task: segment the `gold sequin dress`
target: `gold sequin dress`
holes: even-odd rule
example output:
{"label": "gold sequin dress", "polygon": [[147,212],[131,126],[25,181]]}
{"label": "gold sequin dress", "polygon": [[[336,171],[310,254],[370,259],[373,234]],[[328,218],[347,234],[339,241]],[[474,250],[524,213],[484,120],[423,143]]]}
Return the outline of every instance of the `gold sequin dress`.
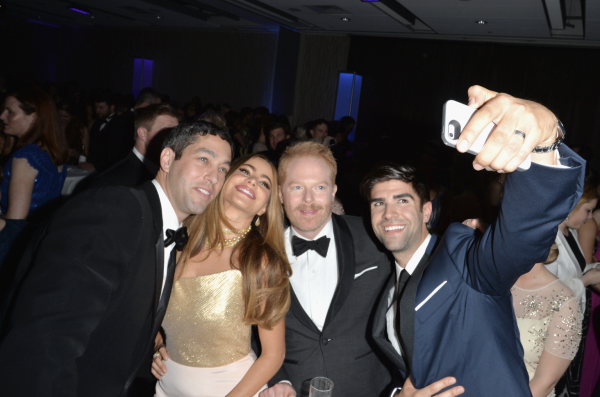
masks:
{"label": "gold sequin dress", "polygon": [[224,397],[238,384],[256,359],[256,355],[251,349],[251,326],[244,323],[245,307],[242,292],[242,274],[237,270],[231,270],[204,276],[180,278],[174,282],[168,307],[162,325],[165,331],[167,350],[169,354],[169,360],[164,362],[167,367],[167,373],[156,385],[156,397]]}
{"label": "gold sequin dress", "polygon": [[[529,290],[520,288],[515,285],[511,290],[513,297],[513,304],[520,334],[520,338],[524,351],[524,358],[530,381],[533,378],[543,352],[546,352],[565,359],[572,360],[577,352],[581,337],[581,322],[582,318],[578,299],[570,289],[558,279],[539,289]],[[555,397],[554,389],[547,397]]]}

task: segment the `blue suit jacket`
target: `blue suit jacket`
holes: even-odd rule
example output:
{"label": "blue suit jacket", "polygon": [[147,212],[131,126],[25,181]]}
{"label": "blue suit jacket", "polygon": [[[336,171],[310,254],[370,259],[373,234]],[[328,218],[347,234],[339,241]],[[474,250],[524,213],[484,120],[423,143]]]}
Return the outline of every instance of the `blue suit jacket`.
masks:
{"label": "blue suit jacket", "polygon": [[[432,238],[426,253],[409,280],[401,300],[401,328],[397,334],[411,335],[403,331],[414,329],[414,341],[401,340],[405,357],[400,356],[387,339],[385,316],[388,308],[387,293],[380,301],[374,321],[373,333],[376,343],[400,370],[402,375],[410,374],[414,385],[419,389],[447,376],[454,376],[465,389],[465,396],[531,396],[528,377],[523,360],[523,352],[513,311],[510,289],[521,275],[530,271],[534,264],[545,261],[556,235],[557,227],[575,206],[583,191],[584,161],[564,145],[560,151],[562,164],[571,168],[560,169],[532,164],[530,170],[507,175],[502,208],[496,221],[482,234],[462,224],[452,224],[441,239]],[[394,287],[394,276],[389,280],[387,291]]]}

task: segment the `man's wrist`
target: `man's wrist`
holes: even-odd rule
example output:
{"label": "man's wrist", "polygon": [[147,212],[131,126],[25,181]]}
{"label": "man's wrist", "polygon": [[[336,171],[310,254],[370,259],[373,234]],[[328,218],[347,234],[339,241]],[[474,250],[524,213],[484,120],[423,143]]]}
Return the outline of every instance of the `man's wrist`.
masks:
{"label": "man's wrist", "polygon": [[548,142],[543,142],[541,143],[533,149],[532,153],[538,153],[538,154],[551,152],[556,150],[564,141],[566,134],[564,127],[561,121],[557,117],[556,122],[556,137]]}

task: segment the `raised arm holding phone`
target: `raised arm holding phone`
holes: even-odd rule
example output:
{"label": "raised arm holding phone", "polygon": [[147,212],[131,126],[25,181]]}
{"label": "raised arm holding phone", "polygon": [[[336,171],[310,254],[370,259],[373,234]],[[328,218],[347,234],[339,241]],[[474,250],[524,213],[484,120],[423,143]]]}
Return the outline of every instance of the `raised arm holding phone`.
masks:
{"label": "raised arm holding phone", "polygon": [[[529,383],[510,298],[510,289],[521,274],[528,272],[535,263],[545,260],[558,226],[577,203],[583,186],[584,161],[565,146],[559,146],[565,133],[555,115],[542,105],[491,91],[479,86],[469,88],[469,106],[478,109],[459,136],[457,150],[464,152],[469,150],[481,132],[492,122],[496,125],[473,163],[475,169],[508,173],[502,210],[497,220],[482,234],[464,225],[452,224],[443,237],[431,236],[425,227],[431,213],[429,191],[412,167],[390,164],[376,166],[361,184],[362,191],[370,204],[372,226],[377,237],[396,259],[396,276],[390,279],[375,315],[373,330],[375,342],[398,369],[393,395],[422,397],[443,391],[439,396],[447,397],[463,394],[467,396],[530,396]],[[531,164],[529,171],[513,172],[531,154]]]}

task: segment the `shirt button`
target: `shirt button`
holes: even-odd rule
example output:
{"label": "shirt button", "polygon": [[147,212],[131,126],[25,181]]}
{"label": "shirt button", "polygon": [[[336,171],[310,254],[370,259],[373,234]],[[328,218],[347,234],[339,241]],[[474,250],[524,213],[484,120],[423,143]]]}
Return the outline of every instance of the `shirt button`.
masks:
{"label": "shirt button", "polygon": [[313,269],[312,272],[314,275],[316,273],[316,269]]}
{"label": "shirt button", "polygon": [[331,339],[323,338],[322,341],[323,345],[327,345]]}

